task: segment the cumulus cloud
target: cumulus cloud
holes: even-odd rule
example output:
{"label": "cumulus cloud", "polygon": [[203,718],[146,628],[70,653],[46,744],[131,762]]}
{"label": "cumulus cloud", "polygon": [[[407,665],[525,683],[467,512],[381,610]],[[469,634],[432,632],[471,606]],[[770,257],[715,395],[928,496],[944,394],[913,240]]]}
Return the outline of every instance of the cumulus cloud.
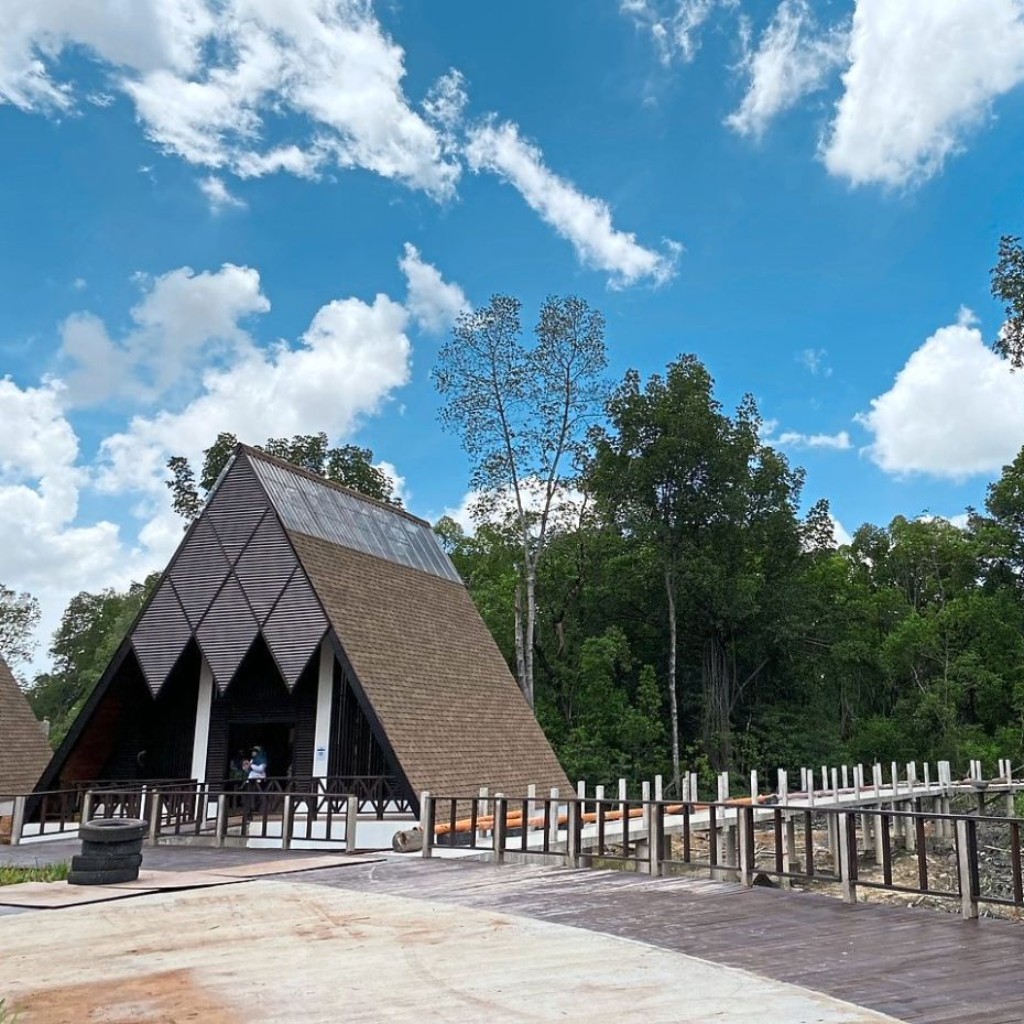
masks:
{"label": "cumulus cloud", "polygon": [[855,184],[878,183],[891,186],[912,185],[939,171],[948,157],[961,149],[967,134],[990,116],[992,100],[1024,81],[1024,6],[1017,0],[918,0],[857,0],[849,46],[849,65],[843,76],[844,90],[821,150],[828,171]]}
{"label": "cumulus cloud", "polygon": [[152,400],[166,394],[213,357],[227,355],[249,347],[251,339],[240,323],[248,317],[269,311],[270,303],[262,292],[257,270],[225,263],[218,271],[197,273],[188,267],[179,268],[151,280],[140,274],[139,280],[146,290],[141,302],[130,311],[134,327],[118,340],[112,339],[103,321],[88,312],[74,314],[63,323],[60,359],[71,369],[67,376],[69,403],[80,405],[98,404],[118,395],[137,400]]}
{"label": "cumulus cloud", "polygon": [[410,243],[406,243],[399,265],[407,281],[407,296],[405,305],[415,323],[423,330],[432,333],[440,333],[450,327],[460,312],[468,309],[470,304],[460,286],[454,283],[446,282],[436,267],[423,261],[417,248]]}
{"label": "cumulus cloud", "polygon": [[517,124],[487,124],[471,129],[466,149],[467,160],[474,171],[491,171],[517,189],[531,208],[560,235],[571,242],[582,264],[609,273],[611,287],[624,287],[646,280],[661,285],[674,276],[681,246],[666,240],[664,253],[649,249],[638,243],[634,234],[618,230],[613,226],[611,211],[606,203],[581,193],[574,185],[552,172],[545,164],[540,149],[521,137]]}
{"label": "cumulus cloud", "polygon": [[[0,8],[0,98],[25,110],[67,110],[77,101],[73,83],[59,78],[61,53],[74,46],[83,47],[111,69],[112,84],[130,97],[147,134],[156,144],[194,164],[251,177],[281,171],[312,177],[325,166],[361,167],[442,198],[453,193],[461,165],[446,154],[437,130],[411,107],[402,89],[404,51],[386,35],[366,0],[291,0],[288,4],[254,0],[138,0],[128,5],[99,0],[7,0]],[[305,126],[296,137],[267,146],[269,119],[279,128],[282,114],[296,115],[291,124]]]}
{"label": "cumulus cloud", "polygon": [[1024,442],[1024,376],[1012,373],[1008,365],[987,347],[971,313],[963,309],[957,323],[938,329],[909,359],[887,392],[872,400],[870,410],[856,418],[875,438],[867,450],[872,460],[887,472],[895,474],[922,474],[958,480],[977,474],[996,472],[1013,459]]}
{"label": "cumulus cloud", "polygon": [[411,347],[405,331],[409,317],[405,307],[380,294],[370,304],[354,298],[335,300],[320,309],[296,346],[281,343],[270,349],[249,347],[230,365],[208,368],[203,374],[200,394],[178,411],[163,410],[151,416],[135,415],[126,429],[104,439],[101,448],[100,488],[111,493],[140,492],[162,495],[165,461],[172,453],[197,459],[219,432],[229,431],[244,439],[324,431],[333,436],[350,434],[361,417],[377,411],[390,393],[408,381]]}
{"label": "cumulus cloud", "polygon": [[750,48],[748,41],[741,66],[750,79],[740,107],[726,118],[726,123],[741,135],[760,137],[774,118],[794,106],[807,95],[824,87],[832,71],[842,64],[846,55],[847,34],[843,26],[824,31],[817,25],[807,0],[783,0],[760,37],[756,48]]}
{"label": "cumulus cloud", "polygon": [[199,187],[209,204],[212,213],[217,214],[227,209],[244,209],[247,204],[242,200],[231,193],[222,179],[214,175],[210,175],[198,181]]}
{"label": "cumulus cloud", "polygon": [[693,60],[700,48],[700,32],[717,8],[735,7],[738,0],[620,0],[620,12],[631,19],[639,30],[649,33],[659,58],[667,66],[677,59],[687,63]]}

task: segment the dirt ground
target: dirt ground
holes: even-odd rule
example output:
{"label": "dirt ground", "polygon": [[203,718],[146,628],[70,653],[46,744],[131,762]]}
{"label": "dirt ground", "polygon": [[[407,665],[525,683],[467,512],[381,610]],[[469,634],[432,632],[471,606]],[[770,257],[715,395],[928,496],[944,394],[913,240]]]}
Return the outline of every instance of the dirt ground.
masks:
{"label": "dirt ground", "polygon": [[151,1024],[345,1021],[349,1024],[412,1019],[463,1024],[483,1022],[615,1019],[624,1021],[762,1024],[766,1021],[812,1024],[881,1024],[892,1019],[816,993],[666,950],[583,930],[476,909],[276,880],[153,895],[68,909],[31,912],[0,919],[0,993],[22,1024]]}

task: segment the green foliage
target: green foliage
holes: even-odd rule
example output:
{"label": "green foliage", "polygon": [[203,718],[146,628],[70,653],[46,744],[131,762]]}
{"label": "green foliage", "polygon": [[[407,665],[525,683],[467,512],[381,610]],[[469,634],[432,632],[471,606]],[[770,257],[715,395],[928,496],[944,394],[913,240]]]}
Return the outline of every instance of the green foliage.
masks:
{"label": "green foliage", "polygon": [[[760,439],[758,411],[749,399],[730,417],[715,399],[710,375],[690,356],[645,383],[631,372],[610,402],[608,425],[592,433],[583,518],[553,526],[537,578],[536,711],[571,776],[608,783],[623,775],[636,781],[670,769],[672,725],[678,727],[681,768],[701,772],[702,786],[713,791],[715,771],[728,767],[738,774],[827,763],[948,759],[960,766],[975,757],[992,766],[1002,756],[1024,764],[1024,451],[990,486],[984,514],[971,510],[963,529],[941,519],[895,517],[887,526],[864,524],[848,545],[837,547],[828,502],[816,502],[801,523],[796,513],[803,476]],[[438,523],[438,532],[513,668],[520,544],[514,530],[486,524],[470,536],[451,520]]]}
{"label": "green foliage", "polygon": [[[401,499],[395,494],[393,478],[373,464],[373,451],[354,445],[330,446],[327,435],[322,432],[311,435],[296,435],[291,438],[270,438],[261,446],[254,446],[259,450],[370,497],[391,504],[401,506]],[[172,478],[166,482],[172,494],[172,508],[189,523],[200,515],[205,498],[214,487],[239,442],[234,433],[222,432],[204,453],[204,458],[197,486],[195,471],[186,458],[175,455],[166,463]]]}
{"label": "green foliage", "polygon": [[38,601],[28,593],[19,593],[0,583],[0,655],[12,666],[31,658],[35,646],[31,636],[39,620],[40,610]]}
{"label": "green foliage", "polygon": [[51,671],[36,676],[29,689],[27,695],[37,717],[51,720],[50,739],[54,746],[59,745],[159,579],[159,574],[152,574],[142,583],[132,583],[124,593],[109,589],[96,593],[82,592],[72,598],[54,635],[50,651],[53,661]]}
{"label": "green foliage", "polygon": [[8,1005],[5,998],[0,998],[0,1024],[17,1024],[21,1019],[21,1015]]}
{"label": "green foliage", "polygon": [[[0,886],[12,885],[27,882],[43,882],[66,881],[69,870],[69,865],[66,861],[53,864],[27,867],[11,866],[0,866]],[[4,1002],[0,999],[0,1010]],[[4,1018],[0,1016],[0,1023]]]}

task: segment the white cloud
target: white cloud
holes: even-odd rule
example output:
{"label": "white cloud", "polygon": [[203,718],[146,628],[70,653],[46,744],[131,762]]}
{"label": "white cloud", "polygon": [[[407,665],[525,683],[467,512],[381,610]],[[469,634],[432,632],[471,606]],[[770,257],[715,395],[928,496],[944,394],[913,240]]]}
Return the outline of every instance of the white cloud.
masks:
{"label": "white cloud", "polygon": [[165,394],[216,356],[223,356],[249,347],[251,338],[239,324],[244,318],[267,312],[271,305],[261,291],[259,273],[253,269],[226,264],[217,271],[196,273],[189,267],[178,268],[152,280],[139,276],[147,290],[141,302],[130,311],[134,326],[120,341],[112,340],[104,323],[90,313],[75,313],[63,323],[61,357],[72,368],[67,378],[69,401],[80,405],[100,403],[118,395],[150,400]]}
{"label": "white cloud", "polygon": [[839,519],[832,515],[830,515],[833,531],[833,536],[838,546],[844,546],[849,545],[852,541],[852,536]]}
{"label": "white cloud", "polygon": [[1024,442],[1024,376],[1015,373],[987,347],[969,311],[962,311],[959,322],[936,331],[909,359],[887,392],[872,400],[870,410],[856,419],[875,436],[867,453],[884,471],[895,474],[919,473],[958,480],[977,474],[995,472],[1014,458]]}
{"label": "white cloud", "polygon": [[[61,53],[75,45],[86,48],[111,70],[112,83],[132,99],[147,134],[159,145],[194,164],[250,176],[282,171],[312,177],[324,166],[361,167],[443,198],[453,193],[461,165],[446,154],[437,130],[410,107],[402,89],[404,51],[385,34],[366,0],[222,0],[135,0],[130,4],[96,0],[6,0],[0,7],[0,98],[25,110],[68,109],[75,104],[74,85],[58,78]],[[283,124],[282,113],[305,126],[302,134],[266,149],[267,121]]]}
{"label": "white cloud", "polygon": [[199,189],[207,199],[212,213],[217,214],[227,209],[245,209],[247,204],[242,200],[231,193],[222,179],[214,175],[210,175],[198,181]]}
{"label": "white cloud", "polygon": [[41,641],[33,669],[41,668],[48,639],[70,597],[81,590],[125,585],[135,576],[140,577],[166,557],[171,548],[155,544],[158,539],[152,531],[133,547],[124,545],[118,526],[106,520],[83,524],[78,522],[80,492],[88,483],[88,472],[79,465],[79,440],[62,410],[63,392],[55,381],[23,389],[8,378],[0,381],[0,420],[5,426],[0,439],[0,583],[35,594],[44,612],[37,635]]}
{"label": "white cloud", "polygon": [[717,8],[736,6],[738,0],[620,0],[620,11],[631,19],[640,30],[649,32],[661,62],[667,65],[678,59],[684,62],[691,62],[699,51],[701,30]]}
{"label": "white cloud", "polygon": [[[518,511],[513,489],[508,488],[498,492],[488,492],[472,490],[465,493],[458,505],[445,508],[442,515],[450,517],[461,526],[466,533],[472,534],[480,523],[487,523],[498,526],[507,525],[513,522]],[[577,526],[586,503],[586,496],[576,488],[560,489],[554,496],[551,504],[549,528],[568,529]],[[545,491],[544,483],[536,478],[530,477],[521,482],[521,493],[527,513],[539,514],[543,507]]]}
{"label": "white cloud", "polygon": [[1017,0],[857,0],[849,48],[849,66],[843,76],[844,91],[822,150],[827,170],[856,184],[877,183],[898,187],[919,182],[940,170],[945,160],[962,148],[966,134],[990,116],[991,101],[1024,81],[1024,4]]}
{"label": "white cloud", "polygon": [[208,368],[202,376],[201,393],[181,410],[134,417],[126,429],[103,440],[98,485],[109,493],[139,492],[162,496],[167,457],[178,453],[196,461],[220,431],[230,431],[242,439],[254,440],[323,430],[331,436],[349,435],[361,417],[376,412],[392,391],[408,382],[411,348],[405,333],[408,317],[405,307],[380,294],[371,305],[354,298],[333,301],[320,309],[297,345],[281,343],[269,350],[247,347],[236,361],[224,367]]}
{"label": "white cloud", "polygon": [[797,357],[799,362],[814,376],[830,377],[833,372],[827,361],[827,350],[823,348],[809,348],[803,350]]}
{"label": "white cloud", "polygon": [[422,330],[433,333],[439,333],[450,327],[460,312],[468,309],[470,304],[461,288],[455,283],[445,282],[436,267],[423,261],[417,248],[406,242],[399,265],[407,281],[407,296],[405,304],[412,318]]}
{"label": "white cloud", "polygon": [[539,149],[521,137],[515,123],[480,125],[470,131],[466,157],[472,170],[493,172],[515,187],[533,210],[559,234],[571,242],[581,262],[590,267],[607,272],[613,287],[625,287],[646,279],[660,285],[674,276],[680,245],[667,240],[663,254],[641,246],[634,234],[614,229],[610,209],[605,202],[582,194],[574,185],[552,172],[545,164]]}
{"label": "white cloud", "polygon": [[836,450],[848,450],[853,446],[848,431],[840,431],[835,434],[806,434],[792,431],[788,431],[781,434],[771,442],[781,446],[797,448],[812,448]]}
{"label": "white cloud", "polygon": [[741,135],[760,137],[775,117],[794,106],[807,95],[822,88],[833,70],[842,64],[846,55],[847,37],[845,29],[836,27],[824,33],[818,28],[807,0],[783,0],[762,35],[755,50],[747,49],[741,66],[749,76],[749,85],[739,108],[727,117],[726,123]]}

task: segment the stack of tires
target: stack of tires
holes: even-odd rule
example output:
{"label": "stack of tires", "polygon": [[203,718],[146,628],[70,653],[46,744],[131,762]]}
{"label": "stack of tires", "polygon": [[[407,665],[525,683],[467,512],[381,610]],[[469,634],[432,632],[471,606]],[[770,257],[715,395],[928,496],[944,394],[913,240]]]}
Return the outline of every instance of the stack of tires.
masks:
{"label": "stack of tires", "polygon": [[80,825],[79,836],[82,842],[82,853],[73,857],[67,881],[74,885],[107,885],[137,880],[142,859],[142,843],[147,831],[147,823],[140,819],[94,819]]}

